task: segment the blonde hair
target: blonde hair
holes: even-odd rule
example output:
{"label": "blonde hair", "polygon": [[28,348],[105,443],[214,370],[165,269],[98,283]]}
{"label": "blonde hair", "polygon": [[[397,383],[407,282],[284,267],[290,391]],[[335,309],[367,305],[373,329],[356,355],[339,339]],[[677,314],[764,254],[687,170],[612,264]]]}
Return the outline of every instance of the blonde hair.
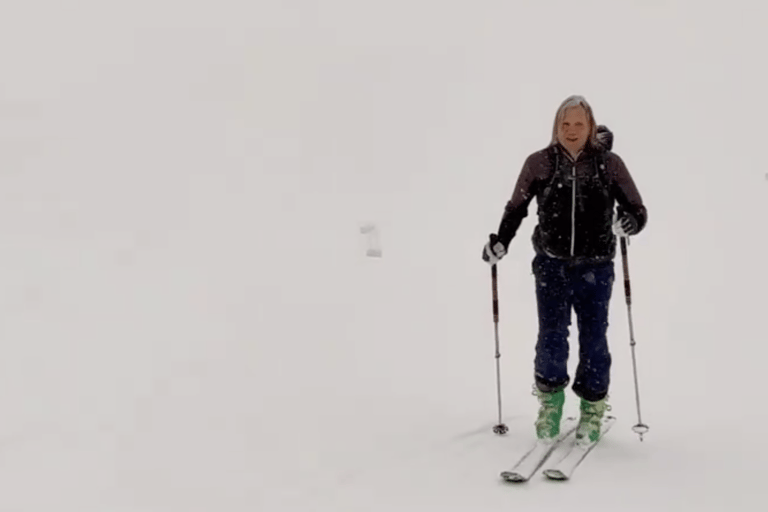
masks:
{"label": "blonde hair", "polygon": [[589,125],[589,135],[587,143],[593,147],[599,147],[599,143],[596,138],[597,128],[592,109],[584,97],[579,95],[572,95],[565,99],[558,108],[555,118],[551,143],[552,146],[558,143],[558,127],[562,122],[566,114],[567,110],[576,107],[582,107],[585,111]]}

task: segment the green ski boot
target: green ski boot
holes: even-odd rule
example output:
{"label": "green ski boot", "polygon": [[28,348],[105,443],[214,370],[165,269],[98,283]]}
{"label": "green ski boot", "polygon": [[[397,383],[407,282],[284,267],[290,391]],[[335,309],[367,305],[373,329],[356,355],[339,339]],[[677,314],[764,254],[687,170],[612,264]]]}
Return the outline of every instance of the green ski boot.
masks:
{"label": "green ski boot", "polygon": [[592,444],[599,440],[601,433],[602,418],[606,410],[610,410],[610,406],[607,405],[607,397],[594,403],[581,398],[581,413],[576,432],[576,442],[580,444]]}
{"label": "green ski boot", "polygon": [[540,403],[540,407],[537,420],[535,424],[537,437],[538,439],[548,441],[554,441],[559,435],[565,397],[564,389],[554,392],[544,392],[534,388],[534,393],[538,398]]}

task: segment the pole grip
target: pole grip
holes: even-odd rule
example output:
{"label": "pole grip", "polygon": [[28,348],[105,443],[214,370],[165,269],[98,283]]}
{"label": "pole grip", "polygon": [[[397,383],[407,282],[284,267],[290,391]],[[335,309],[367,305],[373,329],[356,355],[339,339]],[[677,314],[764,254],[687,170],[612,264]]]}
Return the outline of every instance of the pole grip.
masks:
{"label": "pole grip", "polygon": [[499,315],[498,299],[497,282],[497,267],[495,263],[491,268],[492,276],[492,283],[493,305],[493,312],[494,322],[498,323]]}
{"label": "pole grip", "polygon": [[627,248],[626,237],[621,236],[620,241],[621,251],[623,268],[626,302],[628,306],[631,305],[631,291],[629,273],[628,261]]}
{"label": "pole grip", "polygon": [[[493,311],[494,322],[498,324],[499,316],[498,298],[497,275],[497,265],[493,264],[491,268],[492,282]],[[493,233],[489,237],[491,245],[495,240]]]}

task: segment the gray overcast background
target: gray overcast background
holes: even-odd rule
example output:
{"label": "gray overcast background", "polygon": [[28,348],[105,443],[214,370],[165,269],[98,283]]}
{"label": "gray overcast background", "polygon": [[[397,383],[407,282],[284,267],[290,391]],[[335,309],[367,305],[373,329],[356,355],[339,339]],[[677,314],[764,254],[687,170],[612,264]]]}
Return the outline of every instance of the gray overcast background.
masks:
{"label": "gray overcast background", "polygon": [[[757,431],[767,418],[758,393],[764,387],[767,183],[765,157],[767,11],[762,2],[349,0],[169,1],[29,0],[3,3],[0,29],[0,510],[155,512],[325,510],[332,511],[535,510],[725,510],[760,499],[760,475],[768,447]],[[650,210],[648,228],[629,246],[644,419],[652,428],[642,445],[630,430],[636,419],[623,288],[617,280],[610,332],[614,362],[612,401],[619,423],[568,485],[553,487],[535,479],[524,489],[498,485],[497,476],[531,441],[536,404],[530,393],[536,322],[529,237],[535,223],[534,204],[500,269],[503,400],[511,435],[501,439],[491,433],[496,407],[489,269],[479,258],[483,242],[497,225],[525,157],[548,143],[556,107],[569,94],[583,94],[615,135],[614,149],[626,162]],[[383,259],[365,258],[359,227],[370,222],[380,229]]]}

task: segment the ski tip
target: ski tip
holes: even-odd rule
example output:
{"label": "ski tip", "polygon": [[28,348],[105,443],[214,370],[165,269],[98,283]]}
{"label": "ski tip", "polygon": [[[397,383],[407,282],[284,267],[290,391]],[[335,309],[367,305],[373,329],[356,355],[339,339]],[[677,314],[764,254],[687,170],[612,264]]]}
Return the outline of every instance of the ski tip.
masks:
{"label": "ski tip", "polygon": [[510,471],[503,471],[500,476],[503,480],[507,482],[516,483],[522,483],[528,480],[522,475],[516,472]]}
{"label": "ski tip", "polygon": [[543,473],[549,480],[563,481],[569,479],[566,475],[559,470],[555,469],[548,469],[543,471]]}

